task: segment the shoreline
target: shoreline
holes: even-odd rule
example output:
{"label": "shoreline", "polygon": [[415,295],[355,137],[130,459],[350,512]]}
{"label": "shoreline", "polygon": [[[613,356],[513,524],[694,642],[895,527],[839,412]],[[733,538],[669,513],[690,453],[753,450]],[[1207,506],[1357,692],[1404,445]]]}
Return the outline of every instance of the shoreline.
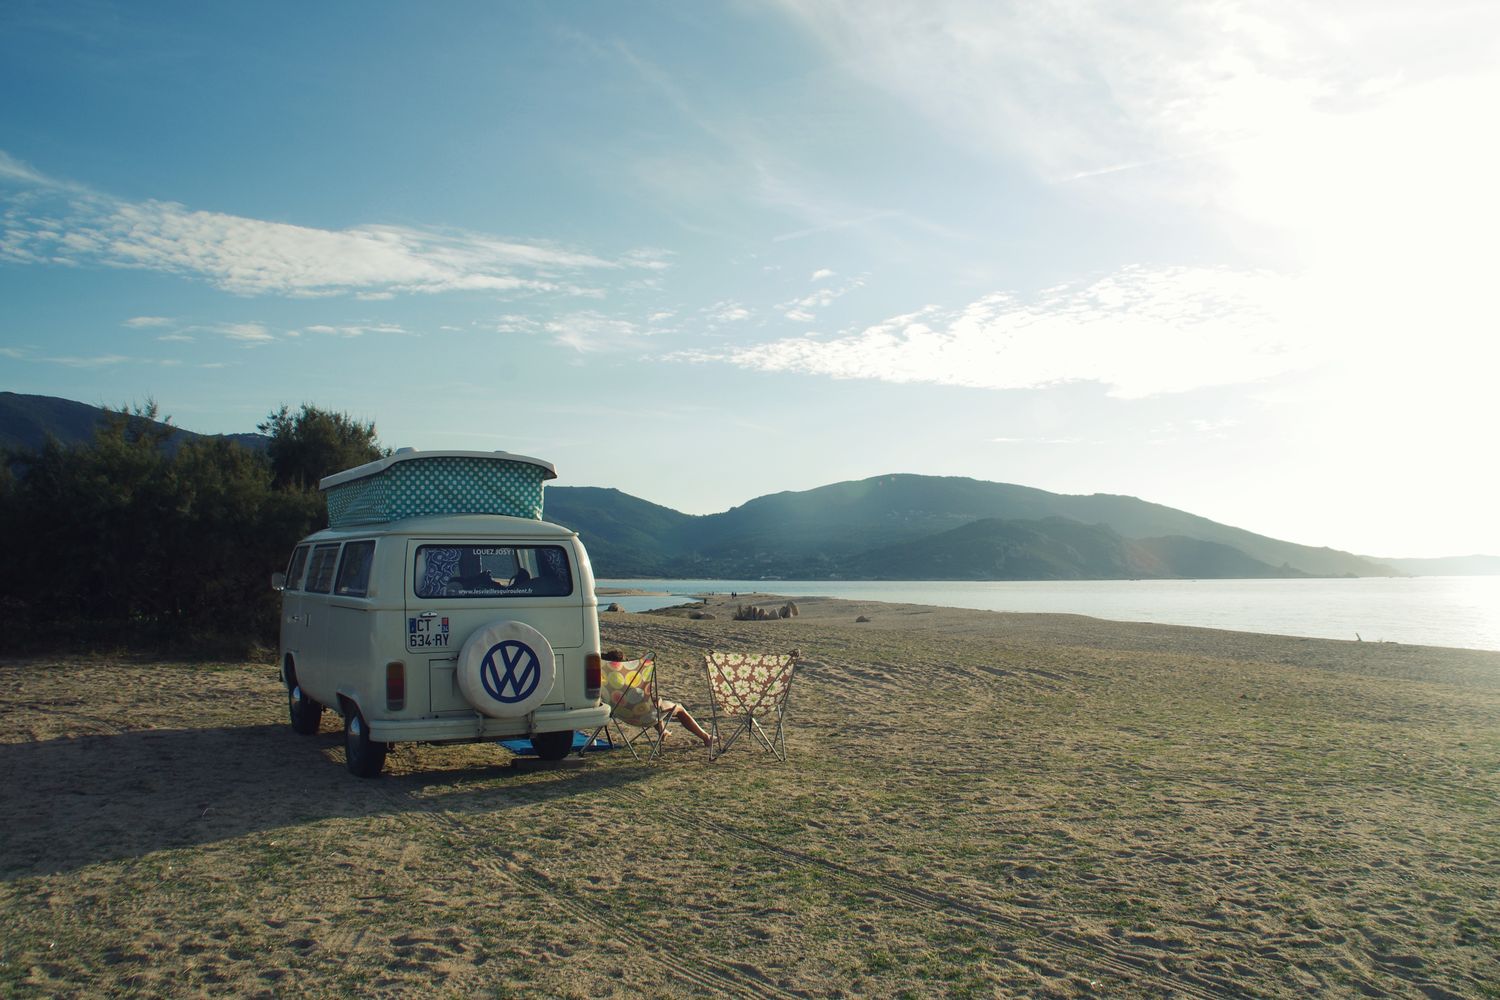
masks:
{"label": "shoreline", "polygon": [[[1293,581],[1226,581],[1183,581],[899,582],[877,581],[723,581],[744,584],[739,601],[800,600],[822,597],[1021,614],[1074,614],[1115,622],[1159,623],[1235,632],[1443,648],[1500,651],[1500,577],[1490,578],[1412,578],[1394,582],[1381,579]],[[643,580],[640,588],[685,603],[709,597],[728,598],[730,588],[679,587],[664,579],[653,587]],[[720,581],[683,580],[688,585]]]}
{"label": "shoreline", "polygon": [[[739,606],[764,606],[769,612],[788,602],[804,607],[848,606],[863,614],[884,609],[895,615],[945,614],[994,616],[1027,620],[1085,620],[1104,626],[1119,626],[1126,629],[1137,626],[1159,629],[1177,629],[1270,639],[1287,639],[1375,646],[1382,645],[1461,652],[1492,653],[1500,654],[1500,650],[1396,642],[1392,640],[1365,640],[1224,628],[1166,622],[1113,619],[1076,612],[1052,611],[1034,612],[873,600],[858,600],[820,595],[799,595],[770,592],[737,593],[734,597],[710,591],[688,595],[683,603],[623,614],[678,616],[684,613],[734,609]],[[684,595],[648,595],[678,597]]]}

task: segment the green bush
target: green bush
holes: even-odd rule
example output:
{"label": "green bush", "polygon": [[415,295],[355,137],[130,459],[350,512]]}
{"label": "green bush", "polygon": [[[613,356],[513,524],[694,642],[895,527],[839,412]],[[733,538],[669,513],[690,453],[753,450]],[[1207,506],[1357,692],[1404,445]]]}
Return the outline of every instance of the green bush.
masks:
{"label": "green bush", "polygon": [[[269,584],[299,538],[327,523],[323,498],[304,478],[334,472],[302,456],[298,474],[279,479],[271,457],[222,438],[200,438],[170,449],[175,430],[158,420],[155,404],[133,409],[114,411],[87,445],[66,448],[54,441],[36,451],[11,454],[0,477],[0,524],[6,525],[8,572],[0,576],[0,621],[17,643],[47,641],[210,649],[220,652],[276,642],[280,600]],[[365,449],[326,451],[323,461],[378,457],[373,425],[360,427],[340,418],[365,436]],[[304,406],[302,414],[277,424],[280,434],[294,436],[307,413],[326,426],[323,412]]]}

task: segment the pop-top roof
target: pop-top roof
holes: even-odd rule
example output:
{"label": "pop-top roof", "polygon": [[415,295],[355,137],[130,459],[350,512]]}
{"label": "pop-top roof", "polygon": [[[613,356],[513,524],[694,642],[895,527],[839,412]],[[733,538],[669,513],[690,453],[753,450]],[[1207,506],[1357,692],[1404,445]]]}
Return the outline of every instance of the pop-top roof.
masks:
{"label": "pop-top roof", "polygon": [[501,451],[420,451],[410,448],[402,448],[393,454],[369,463],[334,474],[320,480],[318,489],[323,490],[384,472],[398,462],[429,459],[454,458],[508,461],[537,466],[546,471],[540,478],[547,480],[556,478],[555,466],[551,463],[540,459]]}
{"label": "pop-top roof", "polygon": [[318,484],[326,494],[330,528],[375,523],[428,515],[497,514],[540,520],[543,512],[543,481],[557,477],[550,462],[503,452],[435,451],[422,452],[405,449],[393,455],[325,478]]}

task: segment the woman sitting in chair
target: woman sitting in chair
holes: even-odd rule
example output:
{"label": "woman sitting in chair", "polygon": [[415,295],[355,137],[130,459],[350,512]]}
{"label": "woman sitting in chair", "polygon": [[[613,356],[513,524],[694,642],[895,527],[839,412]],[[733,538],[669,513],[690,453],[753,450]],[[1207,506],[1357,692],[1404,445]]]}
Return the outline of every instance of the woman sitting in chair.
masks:
{"label": "woman sitting in chair", "polygon": [[[661,739],[666,739],[666,725],[675,719],[686,729],[708,746],[713,742],[710,734],[704,730],[681,704],[663,699],[658,699],[657,705],[659,713],[655,726]],[[617,649],[610,649],[601,654],[604,660],[618,663],[627,662],[627,658],[624,653]]]}

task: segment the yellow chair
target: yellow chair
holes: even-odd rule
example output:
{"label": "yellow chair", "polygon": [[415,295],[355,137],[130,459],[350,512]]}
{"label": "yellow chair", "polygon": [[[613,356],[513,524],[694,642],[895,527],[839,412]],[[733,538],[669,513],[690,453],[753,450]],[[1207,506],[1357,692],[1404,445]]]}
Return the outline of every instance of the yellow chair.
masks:
{"label": "yellow chair", "polygon": [[[636,745],[643,741],[649,750],[644,759],[653,760],[660,754],[668,718],[664,716],[657,688],[657,673],[653,653],[649,652],[639,659],[627,661],[603,660],[601,673],[602,697],[612,707],[609,721],[594,732],[585,743],[584,749],[593,744],[610,726],[638,761],[642,756]],[[626,736],[625,726],[637,730],[633,736]]]}

